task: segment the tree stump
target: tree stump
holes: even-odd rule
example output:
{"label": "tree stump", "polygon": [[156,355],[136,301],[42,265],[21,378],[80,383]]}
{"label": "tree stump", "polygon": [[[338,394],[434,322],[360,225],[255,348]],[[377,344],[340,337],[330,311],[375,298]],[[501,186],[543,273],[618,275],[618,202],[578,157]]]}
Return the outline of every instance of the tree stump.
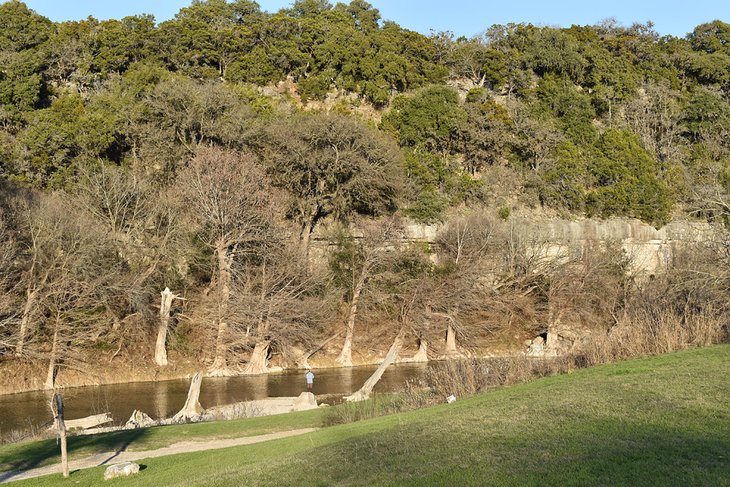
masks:
{"label": "tree stump", "polygon": [[202,372],[197,372],[192,379],[187,398],[184,407],[177,413],[173,416],[173,420],[177,422],[185,422],[197,417],[202,413],[203,409],[199,401],[200,390],[203,376]]}

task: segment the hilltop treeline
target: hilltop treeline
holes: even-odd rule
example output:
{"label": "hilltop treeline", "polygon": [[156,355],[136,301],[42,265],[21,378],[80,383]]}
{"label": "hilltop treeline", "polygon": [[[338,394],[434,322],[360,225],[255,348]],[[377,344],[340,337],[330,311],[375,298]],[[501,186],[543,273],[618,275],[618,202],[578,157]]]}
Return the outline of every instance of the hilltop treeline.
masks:
{"label": "hilltop treeline", "polygon": [[[365,1],[333,5],[323,0],[304,0],[273,14],[250,1],[199,0],[159,25],[150,15],[53,23],[16,0],[0,4],[0,141],[2,284],[0,355],[49,360],[48,385],[60,366],[81,362],[97,349],[109,355],[153,353],[146,343],[133,350],[131,336],[150,337],[172,322],[168,344],[180,354],[208,361],[215,373],[227,373],[230,363],[246,363],[247,372],[261,372],[272,352],[301,363],[345,323],[340,363],[350,364],[356,321],[384,322],[390,338],[408,335],[424,345],[446,331],[474,344],[512,326],[528,334],[544,330],[559,308],[571,309],[565,293],[585,297],[585,308],[573,318],[609,327],[630,297],[623,258],[606,248],[559,268],[540,261],[538,235],[517,234],[509,219],[513,208],[540,208],[553,213],[635,217],[659,227],[677,214],[724,223],[730,186],[730,25],[718,20],[698,26],[684,38],[660,37],[649,23],[625,27],[608,20],[598,25],[557,28],[518,24],[487,26],[480,36],[459,39],[446,32],[427,37],[385,20]],[[452,208],[482,210],[496,218],[451,220],[436,249],[439,264],[433,264],[426,250],[397,244],[403,215],[419,222],[445,221]],[[310,239],[318,230],[333,244],[323,258],[311,257]],[[161,319],[155,315],[159,292],[167,286],[178,294]],[[609,282],[626,292],[600,303],[594,297]],[[692,298],[713,302],[717,288]],[[719,287],[720,278],[701,283]]]}

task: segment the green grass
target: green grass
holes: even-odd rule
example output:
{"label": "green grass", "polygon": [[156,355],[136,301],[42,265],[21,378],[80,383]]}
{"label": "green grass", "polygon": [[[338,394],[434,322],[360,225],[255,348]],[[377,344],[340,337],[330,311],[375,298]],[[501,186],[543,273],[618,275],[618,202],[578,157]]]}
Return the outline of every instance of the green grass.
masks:
{"label": "green grass", "polygon": [[[203,441],[216,438],[230,438],[260,435],[280,431],[321,426],[323,409],[264,417],[226,421],[145,428],[93,435],[68,437],[69,458],[72,460],[86,457],[95,453],[124,450],[131,451],[150,450],[170,445],[178,442],[194,440]],[[0,446],[0,473],[12,470],[33,468],[60,462],[60,454],[55,438],[41,441],[31,441]]]}
{"label": "green grass", "polygon": [[[107,482],[103,485],[155,486],[160,485],[201,486],[256,485],[446,485],[673,486],[730,486],[730,346],[724,345],[597,367],[495,391],[446,405],[327,428],[310,434],[254,445],[143,460],[144,470],[134,477]],[[65,482],[58,474],[16,485],[99,485],[103,467],[73,473]]]}

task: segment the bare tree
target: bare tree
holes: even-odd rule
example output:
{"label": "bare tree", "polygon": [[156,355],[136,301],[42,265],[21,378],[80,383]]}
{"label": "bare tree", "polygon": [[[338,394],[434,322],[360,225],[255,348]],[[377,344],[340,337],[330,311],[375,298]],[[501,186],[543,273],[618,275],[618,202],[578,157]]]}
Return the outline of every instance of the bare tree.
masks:
{"label": "bare tree", "polygon": [[199,148],[213,144],[230,148],[241,147],[252,117],[252,111],[247,103],[225,85],[215,82],[202,83],[183,77],[174,76],[162,80],[139,101],[139,106],[128,115],[126,130],[133,145],[132,155],[136,164],[144,167],[145,171],[166,180],[195,156]]}
{"label": "bare tree", "polygon": [[329,300],[325,295],[325,276],[318,272],[310,270],[296,249],[283,245],[276,246],[270,245],[266,252],[262,252],[257,262],[246,267],[246,283],[237,297],[237,308],[243,312],[245,327],[239,330],[237,334],[247,346],[253,345],[253,349],[244,370],[245,374],[259,374],[267,371],[267,360],[270,353],[275,350],[284,353],[296,346],[308,347],[320,337],[325,322],[329,320],[330,312]]}
{"label": "bare tree", "polygon": [[18,266],[15,261],[19,253],[18,242],[12,231],[10,223],[4,209],[0,207],[0,356],[6,355],[17,342],[13,343],[12,337],[17,320],[19,299],[18,291],[19,271]]}
{"label": "bare tree", "polygon": [[534,171],[539,171],[542,166],[548,163],[553,156],[556,148],[560,143],[564,141],[564,136],[558,128],[546,122],[538,122],[529,117],[524,108],[520,105],[518,110],[516,110],[513,119],[514,130],[518,137],[514,141],[514,149],[529,165]]}
{"label": "bare tree", "polygon": [[444,357],[461,355],[460,347],[467,350],[477,348],[496,334],[515,327],[522,333],[531,333],[539,329],[548,311],[544,291],[546,276],[552,265],[561,263],[561,248],[555,245],[536,227],[525,223],[501,222],[476,214],[465,218],[453,220],[438,239],[439,267],[433,277],[426,308],[426,315],[421,322],[421,334],[433,338],[444,337]]}
{"label": "bare tree", "polygon": [[391,346],[379,366],[358,391],[344,398],[349,401],[359,401],[367,399],[387,368],[398,358],[408,335],[418,332],[419,327],[413,325],[422,319],[432,284],[431,267],[427,262],[423,253],[413,249],[404,249],[394,258],[391,265],[378,274],[378,284],[380,296],[376,299],[384,326],[379,327],[379,337],[384,338],[394,335]]}
{"label": "bare tree", "polygon": [[643,87],[639,96],[626,103],[623,112],[624,121],[634,132],[640,136],[645,148],[653,153],[665,167],[669,161],[676,160],[679,156],[680,124],[681,104],[669,86],[655,82],[649,81]]}
{"label": "bare tree", "polygon": [[273,212],[266,176],[250,156],[212,147],[200,149],[188,168],[179,175],[178,180],[182,190],[180,195],[189,206],[189,217],[197,236],[214,253],[216,273],[212,278],[209,290],[214,303],[208,316],[216,330],[212,364],[209,371],[210,376],[228,375],[227,353],[229,345],[229,321],[232,317],[231,305],[234,282],[234,262],[243,256],[255,254],[260,245],[267,240],[266,232],[270,225]]}
{"label": "bare tree", "polygon": [[[71,205],[60,194],[41,197],[38,205],[27,209],[26,216],[30,235],[32,264],[25,274],[26,301],[25,309],[31,308],[34,326],[23,329],[24,321],[20,322],[19,343],[23,344],[23,355],[48,361],[46,388],[53,388],[59,366],[81,368],[83,364],[83,348],[100,336],[99,330],[109,318],[108,310],[104,303],[111,301],[110,296],[118,293],[119,273],[119,263],[113,246],[102,229]],[[44,343],[50,344],[50,351],[44,351]]]}
{"label": "bare tree", "polygon": [[399,220],[393,217],[372,221],[360,221],[356,230],[362,232],[362,237],[344,236],[339,249],[332,253],[330,260],[330,266],[337,276],[342,277],[347,281],[349,300],[347,319],[345,326],[345,337],[341,351],[336,360],[342,367],[352,367],[352,347],[359,304],[367,283],[373,272],[377,272],[378,268],[388,264],[389,259],[393,257],[393,247],[399,245],[400,232],[402,228]]}
{"label": "bare tree", "polygon": [[546,271],[546,278],[541,282],[542,292],[547,300],[548,312],[544,328],[546,335],[546,351],[552,354],[566,353],[577,342],[577,337],[572,333],[566,335],[564,331],[568,327],[574,329],[578,327],[600,333],[607,331],[619,318],[621,313],[625,311],[626,301],[631,291],[630,284],[633,278],[630,272],[631,261],[618,244],[610,242],[588,242],[579,247],[569,248],[563,258],[554,260]]}
{"label": "bare tree", "polygon": [[112,327],[119,340],[119,350],[123,346],[126,330],[122,329],[123,324],[133,322],[132,318],[137,317],[151,323],[150,304],[159,289],[159,280],[167,285],[179,279],[185,270],[181,264],[186,256],[185,247],[181,241],[182,229],[181,212],[167,191],[154,188],[131,170],[101,164],[94,167],[81,167],[72,201],[102,227],[106,230],[119,259],[129,271],[120,276],[123,282],[118,288],[122,291],[108,307],[113,313]]}

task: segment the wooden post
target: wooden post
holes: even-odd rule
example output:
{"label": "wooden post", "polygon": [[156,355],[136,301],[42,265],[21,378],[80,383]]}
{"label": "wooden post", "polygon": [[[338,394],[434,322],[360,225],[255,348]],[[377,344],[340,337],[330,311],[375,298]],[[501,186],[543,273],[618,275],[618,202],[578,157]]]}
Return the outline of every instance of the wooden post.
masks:
{"label": "wooden post", "polygon": [[55,392],[54,396],[55,410],[55,417],[58,429],[60,441],[61,454],[62,470],[64,478],[69,477],[69,472],[67,450],[66,428],[65,427],[64,417],[63,402],[61,394]]}

